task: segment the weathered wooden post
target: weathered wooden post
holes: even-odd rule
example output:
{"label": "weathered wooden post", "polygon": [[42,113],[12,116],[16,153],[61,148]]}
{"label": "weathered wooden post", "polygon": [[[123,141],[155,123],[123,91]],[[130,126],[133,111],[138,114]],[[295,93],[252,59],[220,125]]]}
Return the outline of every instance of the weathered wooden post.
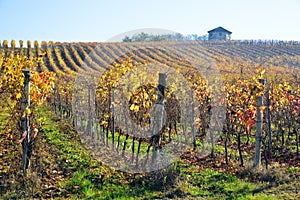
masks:
{"label": "weathered wooden post", "polygon": [[153,130],[153,134],[152,138],[153,138],[152,144],[153,148],[152,157],[152,166],[156,163],[157,159],[157,155],[159,148],[160,133],[163,125],[164,104],[165,91],[166,87],[166,74],[164,73],[159,73],[159,74],[158,95],[154,109],[154,117]]}
{"label": "weathered wooden post", "polygon": [[[256,100],[257,100],[256,107],[256,140],[255,149],[254,162],[253,166],[255,167],[259,167],[261,164],[261,148],[262,138],[263,120],[263,112],[260,110],[263,105],[263,100],[264,96],[262,93],[262,95],[257,97]],[[265,85],[265,80],[263,79],[259,79],[259,83],[260,83],[263,85]]]}
{"label": "weathered wooden post", "polygon": [[272,149],[272,140],[271,123],[271,115],[270,104],[269,89],[268,89],[266,93],[266,105],[267,103],[266,112],[267,125],[268,139],[268,147],[270,155],[273,156]]}
{"label": "weathered wooden post", "polygon": [[61,97],[59,93],[59,90],[58,92],[58,97],[59,105],[59,109],[60,119],[64,118],[63,117],[63,111],[62,106]]}
{"label": "weathered wooden post", "polygon": [[[195,131],[195,127],[194,123],[195,119],[194,102],[194,90],[192,90],[191,93],[192,102],[191,105],[192,119],[191,118],[192,130],[192,136],[193,150],[196,150],[196,142]],[[175,126],[176,128],[176,123]]]}
{"label": "weathered wooden post", "polygon": [[[24,82],[23,94],[21,104],[21,115],[22,113],[21,124],[22,128],[21,137],[23,139],[22,144],[22,168],[24,177],[26,177],[26,169],[28,168],[29,164],[29,159],[28,154],[30,139],[30,126],[29,115],[25,109],[30,107],[30,70],[24,70],[22,71],[25,77]],[[25,115],[23,114],[26,113]]]}
{"label": "weathered wooden post", "polygon": [[[73,124],[75,128],[76,126],[77,130],[79,128],[79,124],[78,119],[79,118],[78,115],[78,99],[75,99],[74,103],[74,107],[76,108],[74,112],[73,119]],[[77,91],[75,90],[74,90],[75,92]]]}
{"label": "weathered wooden post", "polygon": [[91,103],[91,92],[92,86],[90,85],[88,85],[88,118],[87,131],[89,136],[93,136],[92,126],[93,126],[92,122]]}
{"label": "weathered wooden post", "polygon": [[115,119],[114,117],[115,113],[114,100],[115,102],[114,94],[114,90],[112,90],[111,97],[111,113],[112,111],[111,125],[112,141],[112,150],[114,150],[115,140]]}

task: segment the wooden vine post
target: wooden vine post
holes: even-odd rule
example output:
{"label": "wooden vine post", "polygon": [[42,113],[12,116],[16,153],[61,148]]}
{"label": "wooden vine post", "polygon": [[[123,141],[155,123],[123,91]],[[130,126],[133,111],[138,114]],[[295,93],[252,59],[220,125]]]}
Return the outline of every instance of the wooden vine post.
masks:
{"label": "wooden vine post", "polygon": [[29,163],[29,154],[30,134],[30,120],[28,112],[25,110],[29,109],[30,105],[30,70],[24,70],[22,71],[25,77],[24,81],[23,96],[22,94],[21,113],[22,114],[21,121],[21,130],[22,146],[22,168],[24,177],[26,177],[26,169],[28,169]]}
{"label": "wooden vine post", "polygon": [[[196,143],[195,128],[194,122],[195,118],[195,112],[194,108],[195,110],[194,105],[195,105],[194,98],[194,90],[192,90],[191,93],[192,102],[191,104],[192,120],[191,118],[192,130],[192,136],[193,150],[196,150],[197,145]],[[175,126],[176,128],[176,123]]]}
{"label": "wooden vine post", "polygon": [[159,147],[159,143],[161,131],[163,124],[164,105],[164,101],[166,85],[166,74],[164,73],[159,73],[158,93],[158,94],[154,109],[154,117],[153,130],[153,134],[152,139],[153,137],[152,144],[153,148],[152,159],[152,166],[155,167],[154,164],[156,164],[158,153]]}
{"label": "wooden vine post", "polygon": [[112,114],[111,121],[111,125],[112,141],[112,147],[113,151],[115,147],[115,119],[114,117],[115,113],[115,109],[114,105],[115,101],[114,94],[114,90],[112,90],[111,97],[111,110]]}
{"label": "wooden vine post", "polygon": [[266,93],[266,113],[267,127],[268,143],[268,147],[270,155],[273,156],[272,147],[272,139],[271,122],[271,117],[270,102],[269,87]]}
{"label": "wooden vine post", "polygon": [[[254,162],[253,166],[256,168],[260,167],[261,163],[261,149],[262,139],[263,121],[263,111],[262,113],[261,108],[263,105],[263,100],[264,96],[262,93],[262,95],[257,97],[256,108],[256,138],[255,149]],[[259,83],[261,83],[264,87],[265,83],[265,80],[263,79],[259,79]]]}
{"label": "wooden vine post", "polygon": [[88,134],[89,136],[93,136],[93,123],[92,119],[91,106],[92,108],[91,103],[91,95],[92,85],[89,84],[88,87],[88,119],[87,128]]}

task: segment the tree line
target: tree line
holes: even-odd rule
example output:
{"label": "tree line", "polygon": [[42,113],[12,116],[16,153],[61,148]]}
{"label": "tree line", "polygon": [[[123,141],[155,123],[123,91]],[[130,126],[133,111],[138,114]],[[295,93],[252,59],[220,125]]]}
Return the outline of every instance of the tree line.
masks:
{"label": "tree line", "polygon": [[129,37],[131,36],[126,36],[121,40],[124,42],[150,42],[169,41],[199,41],[208,40],[208,35],[204,35],[200,36],[196,34],[192,34],[184,35],[180,33],[166,34],[153,34],[142,32]]}

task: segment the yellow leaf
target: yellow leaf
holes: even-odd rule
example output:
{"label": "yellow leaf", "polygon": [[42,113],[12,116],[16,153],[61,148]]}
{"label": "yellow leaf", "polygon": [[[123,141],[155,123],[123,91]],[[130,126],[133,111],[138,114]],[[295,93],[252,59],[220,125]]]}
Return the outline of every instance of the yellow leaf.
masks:
{"label": "yellow leaf", "polygon": [[133,103],[130,107],[130,111],[131,110],[135,112],[138,112],[139,110],[139,106],[138,106],[134,104]]}
{"label": "yellow leaf", "polygon": [[104,114],[104,118],[109,118],[109,115],[108,114]]}
{"label": "yellow leaf", "polygon": [[134,112],[138,112],[139,110],[139,106],[135,106],[134,111]]}
{"label": "yellow leaf", "polygon": [[133,103],[130,107],[130,110],[134,110],[134,105]]}
{"label": "yellow leaf", "polygon": [[265,110],[266,106],[261,106],[260,109],[261,112]]}
{"label": "yellow leaf", "polygon": [[101,120],[100,125],[107,125],[109,123],[106,121],[102,121]]}
{"label": "yellow leaf", "polygon": [[31,110],[27,107],[25,113],[27,113],[29,116],[31,114]]}
{"label": "yellow leaf", "polygon": [[16,98],[19,99],[21,98],[21,93],[17,93]]}
{"label": "yellow leaf", "polygon": [[144,92],[144,98],[147,99],[149,98],[149,94],[148,96],[147,92]]}

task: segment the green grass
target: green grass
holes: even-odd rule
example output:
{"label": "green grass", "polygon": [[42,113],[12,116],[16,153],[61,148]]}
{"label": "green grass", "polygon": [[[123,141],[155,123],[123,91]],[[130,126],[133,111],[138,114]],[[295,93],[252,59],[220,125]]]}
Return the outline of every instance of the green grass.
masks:
{"label": "green grass", "polygon": [[272,197],[264,194],[260,194],[256,195],[255,191],[259,189],[259,186],[239,179],[236,176],[228,174],[220,173],[210,169],[205,169],[200,171],[195,167],[189,167],[182,173],[186,176],[186,180],[181,187],[187,193],[194,197],[201,197],[207,199],[265,199],[272,198]]}

